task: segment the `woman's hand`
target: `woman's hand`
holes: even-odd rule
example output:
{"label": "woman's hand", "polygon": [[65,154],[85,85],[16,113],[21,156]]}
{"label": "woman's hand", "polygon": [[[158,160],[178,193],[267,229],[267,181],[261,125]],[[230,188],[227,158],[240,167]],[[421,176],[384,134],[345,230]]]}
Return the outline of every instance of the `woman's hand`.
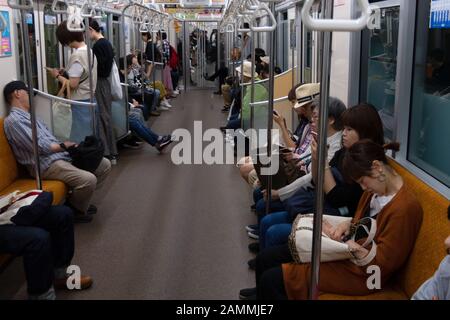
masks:
{"label": "woman's hand", "polygon": [[55,78],[61,74],[60,70],[59,70],[55,68],[47,68],[48,72],[52,75],[53,78]]}
{"label": "woman's hand", "polygon": [[274,113],[273,115],[273,119],[280,127],[284,127],[285,121],[286,120],[282,117],[284,116],[279,115]]}
{"label": "woman's hand", "polygon": [[[278,191],[279,190],[272,190],[271,193],[271,199],[274,200],[279,200],[280,198]],[[265,201],[267,201],[267,190],[262,190],[262,193],[264,197]]]}
{"label": "woman's hand", "polygon": [[334,240],[337,241],[342,241],[344,237],[350,234],[350,231],[351,221],[345,221],[334,227],[333,227],[330,233],[329,237]]}
{"label": "woman's hand", "polygon": [[362,259],[366,257],[368,255],[369,251],[357,243],[352,240],[350,240],[345,243],[348,245],[350,251],[356,259]]}
{"label": "woman's hand", "polygon": [[138,107],[140,105],[139,102],[134,99],[132,99],[132,104],[134,107]]}
{"label": "woman's hand", "polygon": [[291,152],[287,153],[283,153],[283,156],[286,161],[290,161],[294,159],[299,159],[300,157],[301,156],[294,152]]}

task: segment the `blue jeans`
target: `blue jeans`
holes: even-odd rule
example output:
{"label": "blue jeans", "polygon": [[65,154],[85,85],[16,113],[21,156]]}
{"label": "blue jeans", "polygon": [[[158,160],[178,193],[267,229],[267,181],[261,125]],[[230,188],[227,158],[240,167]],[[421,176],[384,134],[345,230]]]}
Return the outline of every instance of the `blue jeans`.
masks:
{"label": "blue jeans", "polygon": [[140,120],[138,116],[132,113],[129,117],[129,123],[131,131],[143,139],[148,143],[153,146],[157,143],[160,137],[156,134],[150,129]]}
{"label": "blue jeans", "polygon": [[[259,226],[260,226],[259,238],[260,242],[260,250],[271,246],[286,243],[291,230],[291,225],[292,221],[289,213],[285,211],[280,212],[276,212],[265,216],[261,219]],[[282,225],[283,227],[274,228],[274,227]]]}
{"label": "blue jeans", "polygon": [[[71,105],[72,119],[72,124],[70,136],[70,141],[78,143],[84,141],[85,137],[94,134],[92,126],[92,118],[95,117],[96,124],[98,128],[98,116],[96,115],[97,111],[91,112],[91,107],[76,105]],[[78,100],[84,102],[91,102],[88,98],[87,100]]]}
{"label": "blue jeans", "polygon": [[237,114],[232,114],[229,121],[228,120],[227,126],[226,124],[227,129],[233,129],[235,130],[240,128],[241,126],[241,119],[239,119],[239,113],[235,113]]}
{"label": "blue jeans", "polygon": [[[160,92],[158,89],[150,88],[146,88],[145,91],[145,93],[147,93],[152,96],[150,100],[150,109],[151,111],[155,111],[157,110],[157,106],[160,99]],[[147,100],[147,96],[144,96],[145,100]]]}
{"label": "blue jeans", "polygon": [[29,295],[39,295],[48,291],[53,284],[54,276],[54,269],[66,267],[70,265],[74,252],[74,243],[73,212],[69,207],[63,206],[52,206],[50,210],[33,226],[0,225],[0,253],[12,254],[19,256],[23,256],[24,267],[26,275],[28,290]]}

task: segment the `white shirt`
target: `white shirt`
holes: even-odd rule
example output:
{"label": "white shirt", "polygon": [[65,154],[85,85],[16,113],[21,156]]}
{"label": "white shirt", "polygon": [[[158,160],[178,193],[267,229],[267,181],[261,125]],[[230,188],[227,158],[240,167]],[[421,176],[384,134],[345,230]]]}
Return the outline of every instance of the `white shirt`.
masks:
{"label": "white shirt", "polygon": [[[83,73],[84,70],[82,65],[78,62],[76,62],[72,64],[72,65],[67,72],[68,72],[69,77],[74,78],[80,78]],[[87,47],[86,45],[76,49],[74,50],[76,51],[87,51]]]}
{"label": "white shirt", "polygon": [[396,195],[384,196],[379,196],[375,194],[372,197],[370,204],[370,217],[375,217],[394,197]]}

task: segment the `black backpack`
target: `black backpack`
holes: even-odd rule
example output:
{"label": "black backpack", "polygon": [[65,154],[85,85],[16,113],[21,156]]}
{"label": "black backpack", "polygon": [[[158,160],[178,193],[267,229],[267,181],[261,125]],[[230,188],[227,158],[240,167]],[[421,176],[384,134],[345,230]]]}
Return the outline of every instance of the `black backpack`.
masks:
{"label": "black backpack", "polygon": [[72,158],[72,164],[78,168],[88,171],[93,173],[98,167],[103,158],[104,151],[104,147],[101,141],[94,136],[86,136],[84,141],[80,142],[76,147],[74,146],[67,148],[67,152],[69,153]]}

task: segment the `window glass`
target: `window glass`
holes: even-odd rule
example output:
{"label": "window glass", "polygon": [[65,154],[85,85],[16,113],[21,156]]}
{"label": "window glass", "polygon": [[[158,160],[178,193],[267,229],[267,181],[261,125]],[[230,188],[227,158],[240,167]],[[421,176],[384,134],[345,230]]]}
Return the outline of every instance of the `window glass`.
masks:
{"label": "window glass", "polygon": [[[408,155],[408,160],[423,170],[448,186],[450,186],[450,63],[450,31],[448,23],[449,16],[441,13],[450,10],[449,1],[418,1],[414,71],[413,69],[412,102],[410,117],[410,125]],[[437,8],[432,10],[430,4]]]}
{"label": "window glass", "polygon": [[[30,55],[29,59],[31,60],[32,74],[33,87],[38,89],[38,74],[37,70],[36,47],[36,37],[34,25],[34,14],[30,13],[26,13],[26,19],[28,27],[28,40],[30,44]],[[24,52],[22,36],[22,32],[20,23],[17,23],[18,44],[19,64],[19,75],[20,79],[26,82],[25,68],[24,63]]]}
{"label": "window glass", "polygon": [[393,139],[394,127],[394,117],[395,95],[396,80],[397,58],[400,7],[381,8],[381,29],[368,30],[363,31],[361,70],[361,80],[360,101],[370,103],[376,107],[383,122],[385,135],[388,140]]}
{"label": "window glass", "polygon": [[[51,10],[51,5],[46,5],[44,11],[44,27],[45,47],[46,63],[48,67],[58,68],[60,67],[59,54],[59,43],[56,37],[57,21],[57,16]],[[58,85],[54,78],[47,74],[47,89],[50,94],[56,95],[58,91]]]}

